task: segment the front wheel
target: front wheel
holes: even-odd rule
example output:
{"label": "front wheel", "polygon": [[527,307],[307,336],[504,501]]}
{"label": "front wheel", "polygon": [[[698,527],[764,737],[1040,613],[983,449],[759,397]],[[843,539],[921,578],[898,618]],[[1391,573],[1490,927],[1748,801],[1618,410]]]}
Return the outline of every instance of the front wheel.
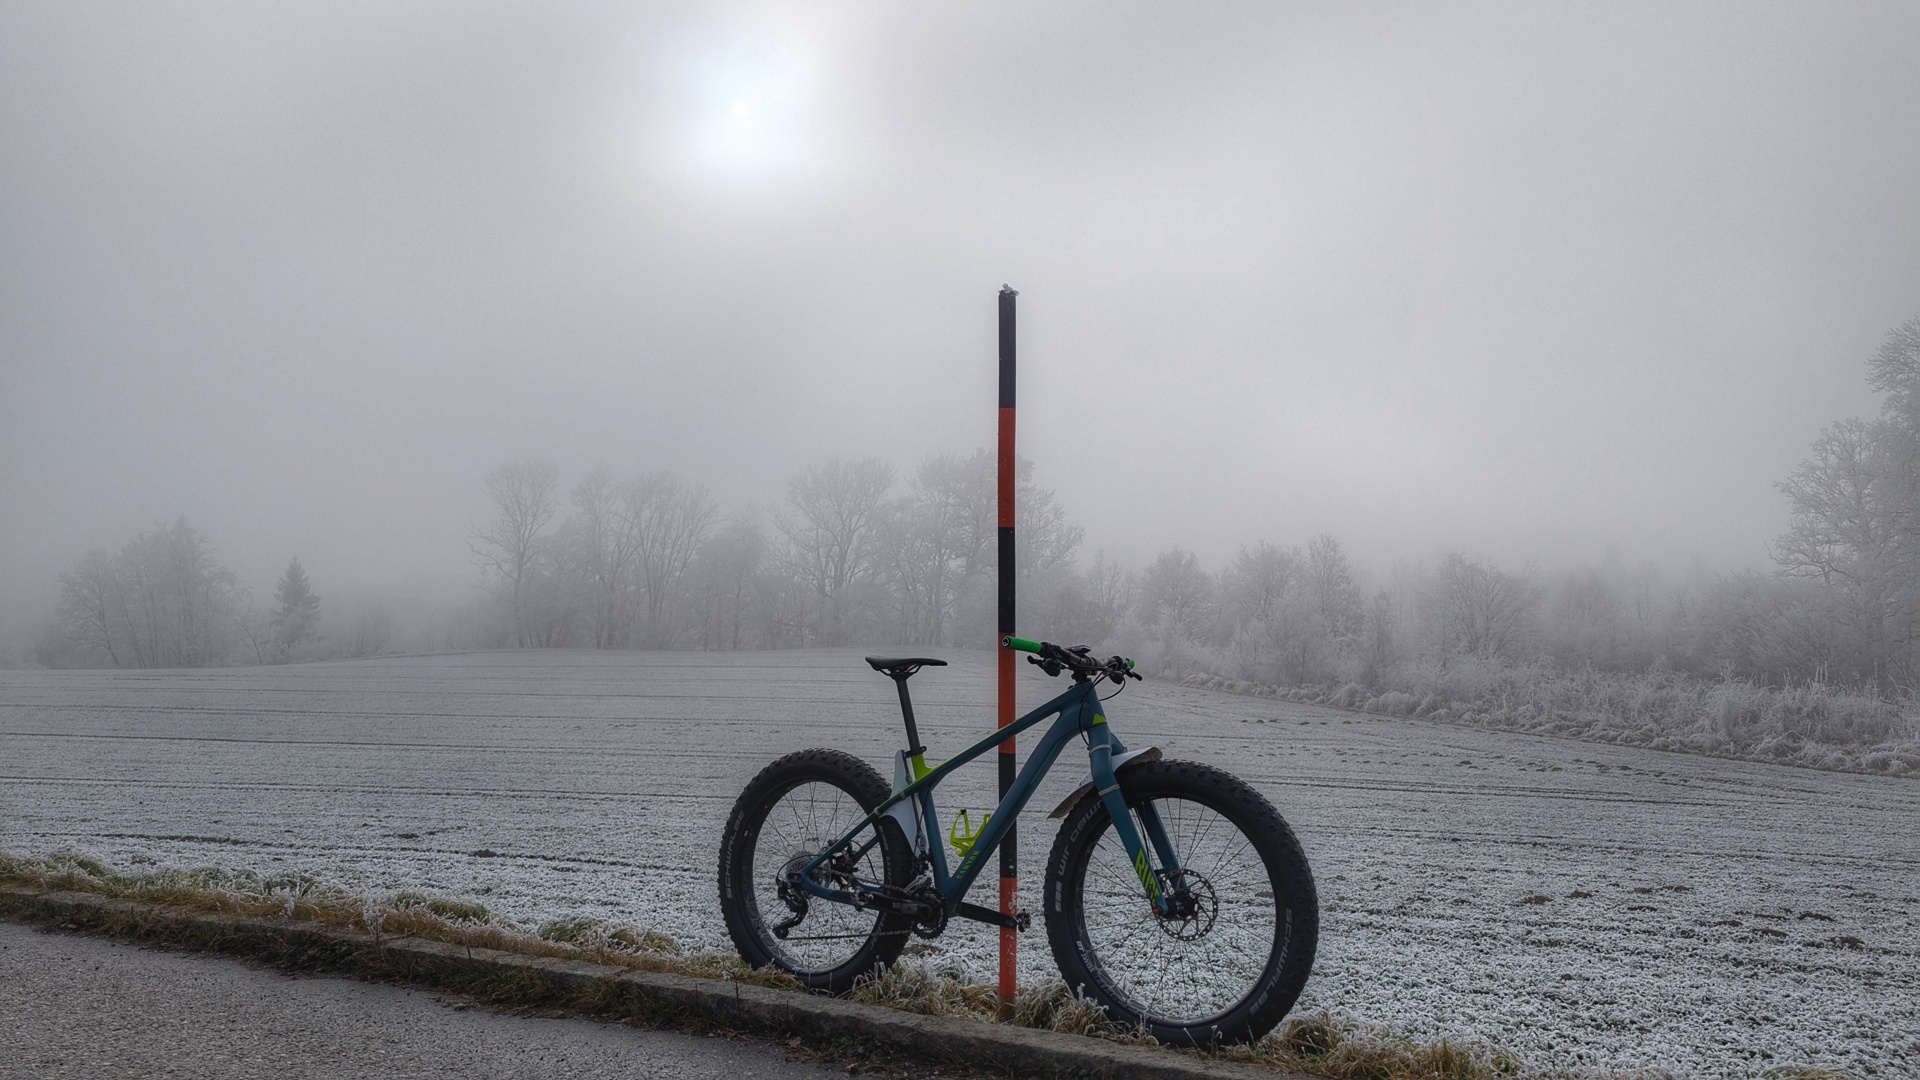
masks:
{"label": "front wheel", "polygon": [[[743,790],[723,831],[719,864],[719,889],[724,920],[734,944],[748,964],[787,971],[809,989],[838,994],[851,989],[856,979],[898,959],[912,926],[909,919],[870,907],[863,909],[815,896],[792,884],[787,875],[803,869],[890,795],[889,787],[869,764],[839,751],[817,749],[790,754],[765,767]],[[870,825],[838,856],[815,870],[815,882],[838,891],[852,891],[857,884],[905,887],[912,869],[911,849],[897,822],[887,816]]]}
{"label": "front wheel", "polygon": [[[1163,917],[1148,900],[1101,798],[1084,797],[1064,821],[1048,859],[1043,906],[1051,949],[1067,983],[1106,1009],[1109,1018],[1127,1027],[1143,1027],[1160,1042],[1183,1046],[1252,1042],[1274,1028],[1295,1003],[1308,977],[1317,944],[1317,894],[1304,854],[1282,816],[1256,790],[1221,770],[1192,762],[1158,761],[1135,764],[1118,774],[1123,796],[1144,839],[1147,833],[1143,812],[1150,806],[1166,830],[1179,870],[1158,876],[1175,909]],[[1160,861],[1149,840],[1149,859]]]}

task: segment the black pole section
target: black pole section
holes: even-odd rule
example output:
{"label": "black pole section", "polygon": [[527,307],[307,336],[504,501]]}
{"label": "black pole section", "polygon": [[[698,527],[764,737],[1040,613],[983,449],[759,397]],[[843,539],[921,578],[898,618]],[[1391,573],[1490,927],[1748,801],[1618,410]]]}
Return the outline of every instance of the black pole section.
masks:
{"label": "black pole section", "polygon": [[[998,295],[999,366],[998,515],[998,621],[1001,640],[1015,634],[1015,561],[1014,504],[1018,478],[1014,438],[1015,396],[1015,290],[1005,285]],[[1014,916],[1017,891],[1017,823],[1010,823],[1000,847],[1000,909],[1003,915]],[[1012,927],[1000,928],[999,987],[1003,1010],[1009,1008],[1017,989],[1015,980],[1017,939]],[[1015,656],[1002,644],[998,661],[999,702],[998,722],[1003,728],[1014,721]],[[1001,743],[998,757],[1000,794],[1003,800],[1014,784],[1016,759],[1013,738]]]}

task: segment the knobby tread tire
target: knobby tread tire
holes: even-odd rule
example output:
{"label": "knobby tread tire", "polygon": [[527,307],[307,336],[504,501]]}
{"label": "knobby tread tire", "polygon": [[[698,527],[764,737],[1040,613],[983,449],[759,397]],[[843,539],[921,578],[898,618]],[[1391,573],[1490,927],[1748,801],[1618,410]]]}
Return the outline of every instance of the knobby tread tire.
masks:
{"label": "knobby tread tire", "polygon": [[[891,788],[872,766],[852,755],[834,749],[810,749],[789,754],[769,764],[746,785],[735,804],[722,834],[719,863],[719,891],[723,916],[732,941],[743,958],[753,967],[773,967],[790,972],[808,989],[836,994],[850,991],[857,979],[893,963],[905,947],[912,920],[890,913],[876,912],[874,934],[849,960],[825,972],[796,971],[782,963],[766,941],[771,934],[758,909],[752,877],[755,845],[768,813],[783,794],[807,782],[827,783],[849,794],[863,811],[871,811],[889,796]],[[892,817],[878,821],[886,884],[905,887],[912,872],[911,846]],[[815,898],[814,905],[833,903]]]}
{"label": "knobby tread tire", "polygon": [[1266,965],[1245,996],[1203,1024],[1180,1024],[1157,1021],[1129,1000],[1102,968],[1088,940],[1082,896],[1088,860],[1094,847],[1112,825],[1103,800],[1084,798],[1063,822],[1049,855],[1044,882],[1043,909],[1050,947],[1067,985],[1105,1007],[1109,1018],[1128,1027],[1142,1026],[1160,1042],[1183,1047],[1253,1042],[1277,1026],[1298,999],[1310,972],[1317,944],[1318,896],[1303,850],[1282,816],[1257,790],[1224,771],[1199,763],[1164,760],[1140,763],[1121,771],[1116,778],[1130,808],[1156,798],[1180,798],[1208,807],[1236,825],[1246,835],[1264,863],[1276,906],[1274,940]]}

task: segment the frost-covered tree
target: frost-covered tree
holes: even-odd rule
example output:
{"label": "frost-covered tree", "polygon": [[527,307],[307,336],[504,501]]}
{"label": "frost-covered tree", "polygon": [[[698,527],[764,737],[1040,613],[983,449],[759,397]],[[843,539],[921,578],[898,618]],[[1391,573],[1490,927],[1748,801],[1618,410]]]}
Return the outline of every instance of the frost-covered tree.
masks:
{"label": "frost-covered tree", "polygon": [[1271,621],[1280,613],[1288,592],[1298,587],[1301,558],[1298,549],[1280,547],[1264,540],[1251,547],[1243,546],[1222,574],[1222,608],[1230,623],[1230,632],[1236,632],[1254,623]]}
{"label": "frost-covered tree", "polygon": [[122,665],[116,638],[124,645],[125,633],[118,625],[125,620],[125,600],[119,579],[119,569],[113,557],[103,550],[93,550],[72,570],[59,576],[61,591],[56,613],[60,629],[67,643],[85,653],[103,655],[116,668]]}
{"label": "frost-covered tree", "polygon": [[1064,508],[1058,504],[1052,490],[1040,488],[1034,478],[1032,462],[1020,458],[1016,473],[1016,561],[1018,571],[1023,581],[1044,575],[1057,574],[1071,566],[1084,534],[1083,528],[1070,522]]}
{"label": "frost-covered tree", "polygon": [[283,660],[293,657],[302,645],[318,636],[320,598],[314,593],[307,575],[295,556],[276,585],[274,607],[270,618],[276,655]]}
{"label": "frost-covered tree", "polygon": [[1920,665],[1915,646],[1920,645],[1920,318],[1896,327],[1869,362],[1868,385],[1884,395],[1880,418],[1868,421],[1848,419],[1828,427],[1814,443],[1811,454],[1779,488],[1790,500],[1793,515],[1789,531],[1776,543],[1774,553],[1783,573],[1817,581],[1849,638],[1837,659],[1849,675],[1886,687],[1914,683]]}
{"label": "frost-covered tree", "polygon": [[570,500],[576,511],[567,524],[590,610],[591,644],[596,648],[618,648],[629,643],[629,631],[636,615],[632,584],[636,544],[631,520],[621,509],[621,490],[611,470],[601,465],[580,479],[571,491]]}
{"label": "frost-covered tree", "polygon": [[90,552],[74,570],[60,576],[61,594],[56,613],[63,635],[85,663],[105,661],[115,666],[154,667],[195,667],[228,660],[246,593],[200,533],[182,516],[172,525],[143,532],[111,556],[103,551]]}
{"label": "frost-covered tree", "polygon": [[482,571],[486,584],[509,603],[515,644],[524,647],[535,644],[540,632],[536,624],[532,587],[538,574],[542,534],[557,510],[558,470],[552,463],[538,460],[503,464],[488,474],[485,485],[496,515],[484,525],[469,525],[469,548]]}
{"label": "frost-covered tree", "polygon": [[1343,641],[1357,637],[1363,617],[1359,590],[1355,582],[1353,568],[1337,538],[1323,532],[1309,544],[1305,568],[1317,612],[1329,635],[1336,640]]}
{"label": "frost-covered tree", "polygon": [[842,640],[851,621],[847,610],[850,587],[873,572],[877,554],[877,535],[885,513],[884,504],[894,481],[894,469],[874,458],[853,462],[837,460],[810,468],[789,481],[786,510],[775,518],[776,526],[786,539],[786,569],[797,581],[813,594],[819,624],[812,629],[830,643]]}
{"label": "frost-covered tree", "polygon": [[736,518],[706,539],[688,570],[688,594],[692,602],[697,645],[702,648],[736,650],[747,647],[754,632],[752,617],[766,555],[766,538],[761,526],[751,519]]}
{"label": "frost-covered tree", "polygon": [[676,617],[685,599],[683,579],[711,528],[717,510],[705,485],[684,482],[669,473],[659,472],[632,479],[621,487],[621,513],[632,544],[639,595],[643,606],[642,629],[647,644],[657,648],[672,645],[681,627]]}
{"label": "frost-covered tree", "polygon": [[1535,622],[1541,591],[1533,584],[1531,571],[1516,575],[1501,570],[1491,563],[1473,559],[1456,552],[1447,554],[1435,572],[1428,600],[1446,653],[1487,658],[1513,656],[1519,652]]}
{"label": "frost-covered tree", "polygon": [[1197,557],[1190,551],[1176,546],[1158,556],[1142,574],[1138,595],[1143,620],[1163,637],[1182,636],[1191,638],[1202,636],[1213,613],[1216,594],[1213,578],[1199,565]]}

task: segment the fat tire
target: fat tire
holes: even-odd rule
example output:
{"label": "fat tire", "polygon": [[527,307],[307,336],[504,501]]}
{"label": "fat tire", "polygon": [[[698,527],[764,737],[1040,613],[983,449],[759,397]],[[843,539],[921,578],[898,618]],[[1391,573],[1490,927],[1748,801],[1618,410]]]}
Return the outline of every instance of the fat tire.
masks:
{"label": "fat tire", "polygon": [[1253,1042],[1273,1029],[1295,1004],[1309,976],[1317,944],[1318,897],[1303,850],[1282,816],[1257,790],[1222,770],[1196,763],[1165,760],[1139,763],[1121,771],[1116,779],[1130,808],[1158,798],[1180,798],[1208,807],[1241,830],[1263,861],[1275,902],[1274,937],[1265,967],[1245,995],[1218,1014],[1195,1023],[1174,1023],[1153,1017],[1127,997],[1103,969],[1088,938],[1083,895],[1089,858],[1101,837],[1111,829],[1111,819],[1101,798],[1084,798],[1064,820],[1049,855],[1044,882],[1043,908],[1050,948],[1067,984],[1105,1008],[1109,1019],[1129,1028],[1143,1028],[1160,1042],[1178,1046],[1207,1046]]}
{"label": "fat tire", "polygon": [[[721,837],[718,880],[722,914],[732,941],[743,958],[753,967],[772,967],[790,973],[808,989],[840,995],[852,989],[857,979],[893,963],[904,948],[912,923],[904,916],[875,910],[874,931],[862,947],[839,966],[821,971],[796,970],[784,962],[768,943],[771,933],[759,910],[752,878],[755,846],[768,814],[787,791],[809,782],[827,783],[849,794],[863,811],[870,812],[890,795],[890,787],[869,764],[849,754],[831,749],[810,749],[789,754],[768,765],[747,784],[735,804]],[[912,871],[911,848],[895,820],[883,817],[878,823],[886,885],[905,887]],[[815,905],[833,903],[816,898]]]}

